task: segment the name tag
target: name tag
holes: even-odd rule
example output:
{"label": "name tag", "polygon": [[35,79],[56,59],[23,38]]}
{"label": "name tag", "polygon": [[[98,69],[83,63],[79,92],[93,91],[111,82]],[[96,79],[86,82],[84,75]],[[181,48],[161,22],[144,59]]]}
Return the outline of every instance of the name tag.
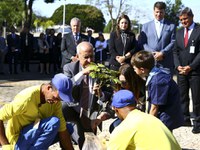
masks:
{"label": "name tag", "polygon": [[194,54],[195,52],[195,46],[190,46],[190,53]]}

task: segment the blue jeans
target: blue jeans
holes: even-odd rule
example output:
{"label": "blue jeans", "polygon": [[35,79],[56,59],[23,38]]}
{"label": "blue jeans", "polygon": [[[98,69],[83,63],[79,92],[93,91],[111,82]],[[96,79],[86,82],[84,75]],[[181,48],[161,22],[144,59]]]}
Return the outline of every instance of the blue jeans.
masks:
{"label": "blue jeans", "polygon": [[40,122],[38,128],[33,128],[34,123],[24,127],[21,131],[17,142],[15,146],[15,149],[18,150],[37,150],[35,149],[42,150],[47,150],[48,148],[52,143],[54,139],[58,132],[58,130],[60,126],[60,122],[59,118],[55,117],[51,117],[40,120]]}

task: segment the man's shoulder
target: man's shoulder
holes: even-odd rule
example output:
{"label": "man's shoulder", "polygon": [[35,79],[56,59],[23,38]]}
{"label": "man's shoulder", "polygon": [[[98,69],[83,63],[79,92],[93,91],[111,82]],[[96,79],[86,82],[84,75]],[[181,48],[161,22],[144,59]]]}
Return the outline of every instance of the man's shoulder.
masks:
{"label": "man's shoulder", "polygon": [[79,66],[79,61],[74,61],[76,62],[72,62],[65,64],[63,68],[67,68],[65,69],[70,68],[75,68]]}
{"label": "man's shoulder", "polygon": [[80,33],[81,38],[86,38],[87,40],[88,36],[82,33]]}
{"label": "man's shoulder", "polygon": [[171,74],[169,74],[164,72],[160,72],[158,73],[152,77],[151,83],[162,85],[164,84],[168,84],[172,79]]}
{"label": "man's shoulder", "polygon": [[194,29],[196,29],[199,33],[200,31],[200,25],[196,23],[195,24]]}
{"label": "man's shoulder", "polygon": [[155,22],[153,21],[155,20],[150,20],[152,21],[149,21],[143,24],[143,26],[147,26]]}

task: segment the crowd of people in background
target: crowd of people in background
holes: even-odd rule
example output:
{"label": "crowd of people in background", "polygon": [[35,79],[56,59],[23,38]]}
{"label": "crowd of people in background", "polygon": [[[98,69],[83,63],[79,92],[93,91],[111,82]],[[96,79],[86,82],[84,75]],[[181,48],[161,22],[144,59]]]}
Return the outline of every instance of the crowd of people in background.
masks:
{"label": "crowd of people in background", "polygon": [[[193,126],[192,133],[196,134],[200,133],[200,74],[200,26],[193,21],[194,14],[190,8],[186,7],[181,10],[179,17],[183,27],[177,31],[175,24],[165,19],[165,14],[166,4],[163,2],[156,2],[153,7],[154,13],[154,19],[144,24],[138,38],[131,30],[131,22],[128,15],[123,14],[117,19],[116,30],[110,33],[109,43],[104,37],[104,35],[101,31],[96,38],[92,37],[93,32],[90,28],[86,31],[87,35],[81,32],[81,20],[75,17],[70,20],[71,32],[63,35],[59,33],[55,35],[55,29],[50,29],[48,33],[41,33],[37,41],[37,49],[39,56],[39,73],[43,74],[58,73],[62,73],[61,79],[66,80],[70,79],[73,89],[71,93],[68,92],[63,94],[73,95],[73,103],[69,103],[64,101],[59,106],[63,113],[62,120],[64,119],[73,129],[71,135],[72,141],[82,149],[85,140],[84,133],[89,132],[97,133],[97,126],[101,129],[102,121],[114,117],[115,112],[118,118],[111,124],[110,129],[111,136],[108,149],[144,149],[148,147],[148,149],[181,149],[173,134],[173,130],[182,126]],[[20,35],[16,34],[16,30],[13,26],[6,39],[0,36],[0,65],[2,68],[0,73],[4,74],[3,65],[6,51],[9,65],[9,74],[19,74],[18,66],[19,60],[21,72],[27,71],[31,71],[29,63],[34,50],[33,36],[25,25]],[[120,85],[116,85],[117,88],[113,89],[99,86],[97,81],[89,76],[92,70],[89,65],[93,62],[105,64],[105,61],[109,61],[109,68],[119,72]],[[191,116],[189,109],[189,89],[191,89],[193,108],[193,116]],[[57,90],[63,92],[59,87],[65,85],[61,84],[53,83]],[[101,110],[102,103],[110,104],[107,109]],[[63,132],[69,141],[69,138],[65,131],[70,129],[63,127],[62,121]],[[174,73],[177,73],[177,84],[173,79]],[[54,103],[62,99],[62,94],[60,98],[54,99]],[[52,88],[52,83],[43,87],[49,89],[46,87]],[[63,138],[60,134],[63,149],[66,145],[62,143]],[[42,97],[44,102],[52,103]],[[146,96],[146,89],[148,94]],[[6,118],[0,118],[1,120]]]}

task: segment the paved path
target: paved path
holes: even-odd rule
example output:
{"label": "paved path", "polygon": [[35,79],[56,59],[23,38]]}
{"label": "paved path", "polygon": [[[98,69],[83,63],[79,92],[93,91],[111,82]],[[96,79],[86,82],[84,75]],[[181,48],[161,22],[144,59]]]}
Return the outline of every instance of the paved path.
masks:
{"label": "paved path", "polygon": [[[6,76],[0,76],[0,107],[4,104],[9,102],[13,100],[14,96],[20,91],[25,88],[30,86],[40,84],[45,82],[49,82],[50,78],[54,75],[53,74],[46,76],[48,75],[41,75],[37,72],[32,72],[30,73],[23,73],[16,75],[11,75],[6,74]],[[195,134],[191,133],[192,127],[182,127],[177,129],[173,131],[173,133],[181,146],[184,150],[200,150],[200,134]],[[100,136],[106,138],[104,139],[109,139],[109,135],[108,128],[112,120],[108,120],[103,123],[103,131],[104,132],[100,133]],[[60,149],[59,144],[55,144],[48,149],[51,150],[58,150]],[[75,145],[75,149],[76,149],[78,150],[78,149]],[[152,137],[153,139],[153,134]]]}

